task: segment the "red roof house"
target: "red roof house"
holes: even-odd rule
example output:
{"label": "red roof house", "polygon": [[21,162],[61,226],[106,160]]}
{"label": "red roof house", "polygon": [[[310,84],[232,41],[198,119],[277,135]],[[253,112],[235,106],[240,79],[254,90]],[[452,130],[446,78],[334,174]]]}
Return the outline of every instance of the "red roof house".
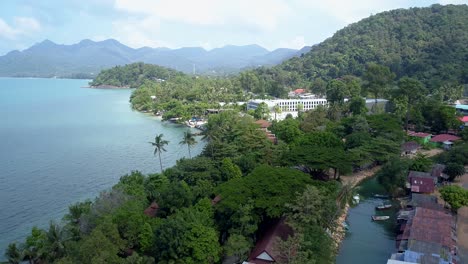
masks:
{"label": "red roof house", "polygon": [[260,128],[264,129],[268,129],[271,125],[271,123],[265,120],[261,119],[256,121],[255,120],[255,124],[256,124],[260,126]]}
{"label": "red roof house", "polygon": [[150,217],[156,217],[159,207],[159,206],[156,202],[152,202],[150,206],[144,210],[144,214]]}
{"label": "red roof house", "polygon": [[221,201],[221,197],[220,195],[216,195],[211,201],[211,203],[213,206],[217,204]]}
{"label": "red roof house", "polygon": [[442,143],[447,141],[451,142],[456,141],[461,139],[460,137],[448,134],[440,134],[435,136],[430,139],[431,142]]}
{"label": "red roof house", "polygon": [[276,245],[277,245],[278,238],[285,240],[291,235],[293,234],[292,228],[285,223],[283,219],[279,219],[276,223],[272,225],[267,229],[265,233],[256,244],[249,257],[248,263],[253,264],[267,264],[276,262],[280,256]]}
{"label": "red roof house", "polygon": [[429,175],[431,174],[427,173],[423,173],[428,175],[418,175],[418,173],[423,174],[419,172],[410,171],[409,176],[408,175],[411,191],[411,192],[422,193],[430,193],[434,192],[435,185],[434,178]]}
{"label": "red roof house", "polygon": [[431,135],[432,134],[422,132],[408,131],[407,132],[408,136],[412,137],[418,141],[419,142],[423,144],[425,144],[429,142]]}
{"label": "red roof house", "polygon": [[459,117],[459,120],[464,123],[465,126],[468,126],[468,116],[462,116],[464,117]]}
{"label": "red roof house", "polygon": [[420,132],[408,131],[408,135],[410,136],[422,138],[426,138],[427,137],[432,135],[428,133]]}
{"label": "red roof house", "polygon": [[293,91],[295,92],[293,93],[297,94],[301,94],[305,92],[305,89],[297,89]]}

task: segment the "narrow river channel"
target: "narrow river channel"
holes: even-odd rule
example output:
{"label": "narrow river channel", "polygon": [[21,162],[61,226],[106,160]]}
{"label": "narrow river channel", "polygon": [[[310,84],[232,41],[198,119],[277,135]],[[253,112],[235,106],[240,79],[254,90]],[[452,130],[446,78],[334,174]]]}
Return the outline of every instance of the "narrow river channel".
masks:
{"label": "narrow river channel", "polygon": [[[376,264],[381,263],[385,264],[395,250],[395,236],[397,203],[387,199],[375,198],[373,194],[383,194],[384,190],[377,182],[375,177],[363,181],[357,188],[360,198],[360,203],[349,209],[348,216],[346,221],[349,226],[345,239],[342,243],[336,261],[337,264]],[[381,211],[377,211],[375,207],[383,203],[392,203],[393,208]],[[390,219],[383,221],[374,221],[370,218],[374,215],[389,215]]]}

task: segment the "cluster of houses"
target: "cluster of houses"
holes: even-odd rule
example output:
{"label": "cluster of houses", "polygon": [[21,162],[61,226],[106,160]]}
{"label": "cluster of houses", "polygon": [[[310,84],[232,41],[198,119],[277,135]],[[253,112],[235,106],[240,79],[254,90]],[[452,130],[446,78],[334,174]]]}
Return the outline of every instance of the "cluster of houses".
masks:
{"label": "cluster of houses", "polygon": [[411,154],[416,152],[418,148],[422,145],[430,145],[436,147],[441,147],[445,149],[450,149],[455,141],[461,140],[461,138],[457,136],[449,134],[442,134],[434,135],[427,133],[421,132],[407,131],[408,136],[414,140],[411,144],[404,145],[404,149],[402,149],[403,154]]}
{"label": "cluster of houses", "polygon": [[435,164],[432,168],[431,172],[410,171],[408,175],[407,187],[411,193],[410,199],[403,208],[399,211],[397,216],[398,226],[398,233],[396,239],[396,243],[397,253],[393,254],[386,264],[423,263],[429,263],[446,264],[457,263],[457,253],[456,220],[450,211],[440,204],[436,196],[432,195],[437,184],[445,182],[448,177],[443,173],[445,166],[441,164]]}

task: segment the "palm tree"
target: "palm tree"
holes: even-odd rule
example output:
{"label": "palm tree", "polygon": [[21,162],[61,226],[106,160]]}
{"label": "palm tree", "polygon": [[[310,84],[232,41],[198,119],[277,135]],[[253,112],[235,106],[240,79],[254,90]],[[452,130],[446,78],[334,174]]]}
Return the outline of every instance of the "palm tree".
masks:
{"label": "palm tree", "polygon": [[157,152],[159,156],[161,171],[162,172],[163,170],[161,158],[161,152],[164,151],[165,153],[166,149],[163,147],[169,143],[169,141],[161,139],[163,138],[163,134],[160,134],[155,137],[155,141],[153,142],[148,142],[154,146],[154,154],[155,156]]}
{"label": "palm tree", "polygon": [[196,144],[197,142],[194,137],[192,133],[189,132],[191,131],[186,130],[188,131],[184,132],[183,140],[178,143],[181,145],[186,144],[188,146],[189,158],[191,158],[191,151],[190,151],[192,146]]}
{"label": "palm tree", "polygon": [[22,259],[20,250],[19,249],[16,244],[17,243],[12,243],[8,245],[8,247],[5,252],[5,256],[8,260],[8,262],[6,263],[16,264],[20,263]]}
{"label": "palm tree", "polygon": [[64,229],[60,225],[53,223],[55,222],[50,222],[49,229],[46,234],[46,247],[45,245],[46,253],[46,258],[51,262],[60,258],[64,255],[65,251],[65,243],[68,239],[67,235]]}

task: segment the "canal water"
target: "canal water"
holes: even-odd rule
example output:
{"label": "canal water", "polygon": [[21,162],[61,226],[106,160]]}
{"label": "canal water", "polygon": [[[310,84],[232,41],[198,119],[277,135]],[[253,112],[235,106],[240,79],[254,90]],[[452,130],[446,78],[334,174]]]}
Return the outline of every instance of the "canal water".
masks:
{"label": "canal water", "polygon": [[[375,177],[363,181],[356,189],[360,196],[360,203],[350,208],[346,222],[349,226],[345,239],[342,243],[336,261],[337,264],[371,264],[386,263],[392,253],[396,252],[395,245],[396,211],[398,207],[398,203],[387,199],[375,198],[373,194],[385,194],[384,190],[377,182]],[[374,208],[383,203],[392,203],[393,207],[388,210],[378,211]],[[372,215],[386,215],[390,216],[390,220],[380,221],[372,221]]]}

